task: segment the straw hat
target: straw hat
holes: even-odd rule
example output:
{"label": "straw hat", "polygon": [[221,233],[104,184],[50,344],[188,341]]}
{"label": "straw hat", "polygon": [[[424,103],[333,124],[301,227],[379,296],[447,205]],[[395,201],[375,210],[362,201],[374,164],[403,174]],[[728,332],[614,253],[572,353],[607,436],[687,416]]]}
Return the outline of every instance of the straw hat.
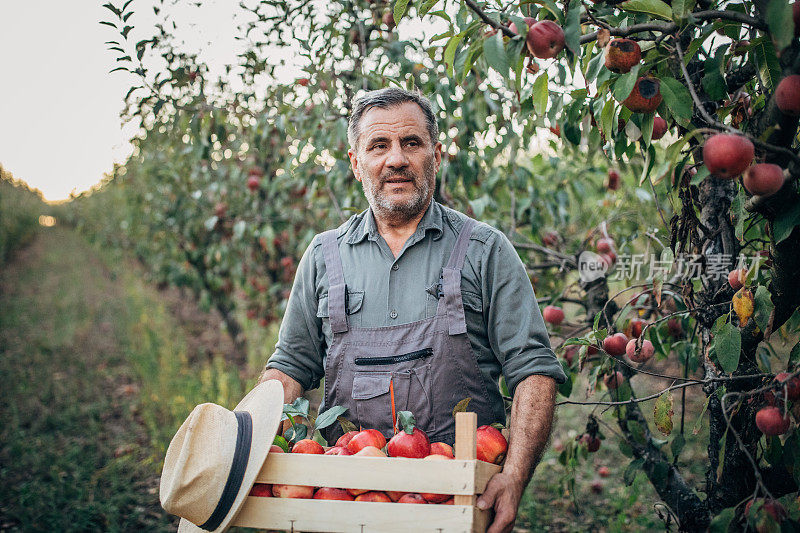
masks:
{"label": "straw hat", "polygon": [[201,404],[194,409],[173,438],[167,451],[160,484],[160,501],[165,511],[182,517],[178,532],[224,531],[235,516],[251,489],[268,453],[279,425],[283,402],[283,387],[278,380],[269,380],[258,385],[246,395],[233,411],[212,403]]}

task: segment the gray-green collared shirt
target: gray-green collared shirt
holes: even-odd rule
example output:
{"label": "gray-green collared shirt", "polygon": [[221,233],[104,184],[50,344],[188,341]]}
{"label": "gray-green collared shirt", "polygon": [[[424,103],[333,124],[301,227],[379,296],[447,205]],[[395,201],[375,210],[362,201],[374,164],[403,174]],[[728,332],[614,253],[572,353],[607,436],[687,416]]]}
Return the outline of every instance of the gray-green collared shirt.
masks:
{"label": "gray-green collared shirt", "polygon": [[[563,384],[567,378],[551,348],[548,335],[527,273],[516,251],[504,234],[484,223],[478,223],[473,230],[462,273],[462,297],[465,309],[468,337],[487,386],[496,388],[501,370],[512,395],[522,379],[534,374],[548,375]],[[379,327],[403,324],[434,316],[437,309],[438,281],[467,216],[433,201],[396,259],[378,230],[371,209],[355,215],[337,229],[337,237],[347,288],[347,319],[351,327]],[[318,235],[312,241],[301,259],[281,326],[275,351],[266,367],[280,370],[300,383],[305,390],[316,388],[324,376],[325,360],[332,337],[328,311],[328,281],[320,240]]]}

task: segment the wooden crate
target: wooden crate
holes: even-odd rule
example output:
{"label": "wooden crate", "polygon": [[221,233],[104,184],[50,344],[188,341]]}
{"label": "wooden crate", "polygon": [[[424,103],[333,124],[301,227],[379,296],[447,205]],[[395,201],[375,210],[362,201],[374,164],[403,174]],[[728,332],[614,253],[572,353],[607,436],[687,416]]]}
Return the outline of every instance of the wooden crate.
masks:
{"label": "wooden crate", "polygon": [[483,492],[491,476],[500,471],[502,467],[476,460],[476,413],[457,413],[456,421],[455,461],[424,461],[419,459],[313,455],[307,454],[269,454],[256,482],[424,493],[454,494],[454,505],[432,505],[255,497],[248,497],[231,525],[263,529],[310,532],[405,533],[410,531],[442,533],[457,532],[484,532],[488,525],[489,511],[479,511],[475,505],[477,496]]}

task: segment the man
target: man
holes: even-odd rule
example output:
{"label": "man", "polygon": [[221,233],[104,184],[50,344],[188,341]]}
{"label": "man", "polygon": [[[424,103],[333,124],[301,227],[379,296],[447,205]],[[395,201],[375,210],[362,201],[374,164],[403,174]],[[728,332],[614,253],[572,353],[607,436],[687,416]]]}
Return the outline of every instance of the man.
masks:
{"label": "man", "polygon": [[[526,270],[508,239],[499,231],[431,200],[443,153],[430,101],[415,93],[391,88],[369,92],[355,103],[348,129],[352,170],[371,207],[335,229],[316,236],[302,258],[280,330],[278,344],[260,380],[278,379],[284,383],[287,404],[325,379],[324,406],[341,405],[349,408],[345,416],[363,428],[372,427],[391,435],[394,410],[411,410],[432,441],[454,442],[453,406],[463,398],[470,397],[469,410],[477,412],[480,425],[505,421],[504,404],[496,383],[502,370],[513,398],[509,427],[509,447],[503,471],[493,477],[477,505],[497,512],[489,532],[511,531],[520,499],[547,442],[552,422],[556,383],[567,379],[550,347],[548,337]],[[325,437],[334,438],[342,431],[336,426]]]}

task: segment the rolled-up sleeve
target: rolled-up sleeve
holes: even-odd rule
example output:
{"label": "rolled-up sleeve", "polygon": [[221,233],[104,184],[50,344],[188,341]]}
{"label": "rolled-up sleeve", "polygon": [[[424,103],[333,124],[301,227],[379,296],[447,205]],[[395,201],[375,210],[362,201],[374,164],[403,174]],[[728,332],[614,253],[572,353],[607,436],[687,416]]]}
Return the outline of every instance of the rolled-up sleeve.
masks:
{"label": "rolled-up sleeve", "polygon": [[317,308],[316,285],[317,268],[315,256],[315,238],[304,253],[300,261],[280,329],[275,351],[265,367],[279,370],[297,381],[306,391],[318,387],[324,374],[324,357],[325,344],[321,319],[317,317]]}
{"label": "rolled-up sleeve", "polygon": [[500,232],[496,232],[493,239],[484,250],[483,265],[482,290],[486,303],[484,308],[489,345],[502,366],[502,372],[512,397],[518,384],[527,377],[534,374],[550,376],[559,384],[564,383],[567,378],[562,367],[551,348],[549,337],[531,283],[521,259],[507,237]]}

